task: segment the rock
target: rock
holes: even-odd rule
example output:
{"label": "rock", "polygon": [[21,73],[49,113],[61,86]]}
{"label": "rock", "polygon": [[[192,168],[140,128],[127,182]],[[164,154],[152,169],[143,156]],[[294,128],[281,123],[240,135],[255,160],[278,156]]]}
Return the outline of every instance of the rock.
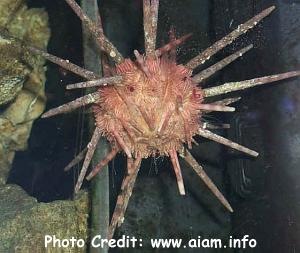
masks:
{"label": "rock", "polygon": [[[46,49],[50,33],[48,26],[48,18],[46,12],[41,9],[28,9],[24,0],[4,0],[0,2],[0,27],[6,27],[6,32],[1,31],[0,36],[0,127],[1,131],[0,135],[0,182],[5,183],[15,150],[24,150],[27,146],[27,141],[29,137],[33,121],[40,116],[44,109],[45,103],[44,85],[45,81],[45,70],[44,66],[45,60],[39,56],[33,55],[26,51],[16,40],[20,39],[26,42],[25,43]],[[15,40],[7,39],[12,36]]]}
{"label": "rock", "polygon": [[15,97],[23,87],[23,81],[24,81],[23,77],[13,76],[5,76],[1,78],[0,79],[0,104],[5,104],[9,102],[15,98]]}
{"label": "rock", "polygon": [[[3,116],[7,119],[14,125],[21,124],[24,122],[32,121],[38,117],[40,116],[44,109],[45,101],[41,100],[41,98],[37,95],[39,94],[34,94],[29,91],[25,89],[20,92],[20,93],[15,100],[13,104],[10,106],[4,111]],[[22,108],[22,110],[19,109]]]}
{"label": "rock", "polygon": [[[45,76],[44,59],[25,51],[20,45],[16,39],[11,40],[0,31],[0,159],[0,252],[62,252],[61,249],[44,249],[44,238],[45,234],[55,235],[59,238],[69,238],[73,236],[85,240],[87,237],[88,197],[86,192],[80,192],[77,198],[73,201],[56,201],[49,203],[39,203],[17,185],[5,185],[14,156],[16,151],[27,149],[27,143],[34,120],[38,118],[44,109],[46,101],[44,91]],[[48,20],[46,12],[41,9],[27,9],[24,0],[0,0],[0,28],[5,27],[9,35],[22,40],[27,44],[46,49],[49,36]],[[64,249],[64,252],[85,252],[84,248]]]}
{"label": "rock", "polygon": [[[49,203],[38,203],[37,200],[31,197],[18,186],[14,185],[7,185],[0,188],[0,231],[1,235],[0,242],[0,252],[20,252],[24,253],[31,252],[62,252],[57,249],[50,248],[45,249],[44,244],[44,235],[56,235],[57,238],[71,238],[72,236],[86,240],[87,238],[87,215],[89,207],[87,192],[81,191],[75,200],[65,201],[56,201]],[[84,248],[69,248],[62,251],[65,252],[84,252]]]}

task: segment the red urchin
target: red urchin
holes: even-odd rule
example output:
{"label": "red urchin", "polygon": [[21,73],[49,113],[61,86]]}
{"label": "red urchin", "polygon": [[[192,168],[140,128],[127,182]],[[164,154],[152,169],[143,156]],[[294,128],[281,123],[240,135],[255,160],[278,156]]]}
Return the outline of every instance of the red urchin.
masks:
{"label": "red urchin", "polygon": [[112,237],[116,226],[122,223],[124,215],[139,169],[142,158],[146,158],[150,156],[170,156],[177,180],[180,194],[185,194],[184,186],[177,154],[179,152],[227,209],[232,212],[231,206],[186,148],[192,149],[193,136],[198,135],[223,144],[256,157],[258,153],[211,132],[207,130],[208,126],[201,121],[202,114],[212,111],[234,111],[233,107],[227,106],[240,98],[228,98],[206,105],[204,101],[208,97],[215,96],[300,75],[299,71],[290,72],[276,75],[257,78],[239,82],[226,83],[222,85],[205,89],[199,88],[200,83],[241,56],[254,46],[250,45],[231,55],[210,67],[193,76],[193,70],[241,35],[246,32],[271,13],[275,7],[271,7],[263,11],[214,44],[184,65],[178,64],[176,60],[176,47],[185,41],[190,35],[176,39],[173,32],[170,33],[170,43],[156,50],[157,21],[159,0],[143,0],[145,40],[145,54],[141,55],[138,51],[134,51],[136,60],[125,59],[104,35],[100,17],[97,24],[89,19],[74,0],[65,0],[79,17],[95,38],[101,50],[111,57],[116,66],[107,68],[114,75],[101,78],[92,72],[35,48],[29,47],[31,51],[42,55],[49,60],[90,81],[68,85],[67,89],[99,86],[98,91],[77,99],[45,113],[42,117],[48,117],[58,114],[68,112],[79,107],[92,104],[95,117],[96,127],[92,138],[87,148],[78,155],[67,167],[68,169],[85,157],[82,169],[75,188],[75,192],[79,191],[96,147],[101,135],[105,136],[111,144],[111,151],[90,173],[86,179],[90,179],[98,173],[100,169],[111,161],[117,153],[122,151],[126,154],[128,175],[124,178],[111,223],[108,234],[108,238]]}

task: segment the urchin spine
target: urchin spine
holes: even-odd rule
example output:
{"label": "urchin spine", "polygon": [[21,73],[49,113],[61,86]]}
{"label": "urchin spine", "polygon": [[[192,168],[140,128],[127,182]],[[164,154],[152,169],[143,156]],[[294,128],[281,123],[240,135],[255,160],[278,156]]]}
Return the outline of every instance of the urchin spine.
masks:
{"label": "urchin spine", "polygon": [[[121,150],[127,155],[128,167],[128,175],[124,178],[121,190],[109,229],[108,238],[112,238],[116,226],[122,223],[126,209],[143,156],[138,150],[133,151],[116,129],[112,129],[111,134],[107,136],[112,143],[112,150],[94,169],[88,177],[90,179]],[[176,39],[172,28],[170,34],[170,43],[156,50],[157,24],[159,0],[143,0],[145,41],[145,56],[135,51],[136,60],[140,70],[149,78],[158,78],[151,75],[151,70],[147,64],[147,60],[160,58],[164,59],[168,52],[170,59],[175,60],[175,48],[191,36],[189,35]],[[139,111],[148,128],[153,129],[151,118],[144,109],[137,106],[134,102],[129,100],[118,91],[118,85],[123,82],[123,74],[110,77],[105,81],[93,73],[69,62],[35,48],[27,47],[30,51],[41,55],[60,66],[90,81],[68,86],[68,88],[83,88],[93,86],[99,86],[100,92],[104,84],[110,84],[113,88],[115,95],[120,97],[120,101],[124,102],[130,113],[135,113],[135,108]],[[219,86],[203,89],[201,94],[193,94],[202,102],[194,107],[203,114],[212,111],[233,111],[234,108],[227,106],[241,98],[232,98],[219,100],[211,104],[203,104],[202,99],[252,87],[259,85],[293,77],[300,76],[299,70],[286,73],[238,82],[227,83]],[[199,128],[196,133],[191,132],[188,112],[184,110],[184,102],[181,96],[177,94],[175,107],[166,107],[154,129],[160,134],[164,132],[175,112],[179,114],[183,123],[185,138],[181,143],[187,143],[190,149],[193,141],[193,136],[197,134],[203,137],[220,143],[253,156],[257,157],[258,153],[211,132],[207,130],[202,122],[198,122]],[[98,26],[88,18],[74,0],[66,0],[77,15],[95,38],[100,49],[108,55],[119,67],[120,72],[126,72],[131,66],[130,60],[124,58],[104,34],[102,26]],[[203,64],[219,51],[256,25],[276,8],[273,6],[260,13],[243,24],[226,36],[192,59],[184,67],[192,71],[199,65]],[[187,149],[183,156],[212,192],[228,210],[232,211],[231,206]],[[102,98],[97,92],[86,96],[51,110],[42,116],[47,117],[68,112],[81,106],[92,104],[98,105]],[[201,82],[241,56],[252,48],[252,44],[226,58],[196,75],[192,79],[194,83]],[[79,190],[103,128],[97,127],[88,147],[82,170],[78,179],[75,191]],[[178,149],[172,146],[165,155],[169,155],[174,168],[180,193],[185,194],[184,186],[177,154]],[[142,130],[132,122],[128,123],[121,117],[116,117],[129,138],[133,139],[138,132],[144,134]],[[84,157],[81,153],[71,164],[71,166]],[[99,108],[94,109],[96,113]],[[169,93],[165,92],[165,97]],[[171,140],[166,138],[166,142]]]}

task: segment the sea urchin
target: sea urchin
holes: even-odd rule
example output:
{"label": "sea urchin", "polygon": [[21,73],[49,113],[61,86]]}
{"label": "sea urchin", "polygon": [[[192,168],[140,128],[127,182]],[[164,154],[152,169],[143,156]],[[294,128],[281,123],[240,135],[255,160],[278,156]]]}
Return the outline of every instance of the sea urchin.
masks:
{"label": "sea urchin", "polygon": [[225,145],[255,157],[258,153],[231,141],[208,130],[209,126],[201,121],[202,114],[214,111],[230,112],[236,110],[229,106],[240,98],[227,98],[209,104],[204,102],[206,98],[231,92],[300,75],[299,71],[290,72],[243,81],[228,83],[215,87],[203,89],[199,84],[213,74],[238,58],[251,49],[252,45],[244,48],[197,74],[193,75],[193,69],[204,63],[220,50],[231,43],[238,37],[246,32],[271,13],[275,7],[271,7],[263,11],[202,52],[184,65],[176,63],[176,48],[190,37],[190,33],[180,38],[175,38],[174,31],[170,31],[170,43],[160,48],[156,48],[157,24],[159,0],[143,0],[145,43],[145,53],[141,54],[134,50],[135,60],[125,59],[104,34],[99,15],[98,22],[92,22],[84,13],[74,0],[65,0],[70,6],[95,38],[99,48],[109,56],[115,63],[114,67],[106,67],[105,77],[101,78],[92,72],[33,47],[28,47],[28,49],[43,56],[54,63],[88,80],[85,82],[68,85],[67,89],[94,87],[98,87],[97,91],[46,112],[42,117],[49,117],[61,113],[65,113],[82,106],[92,105],[95,118],[96,126],[94,133],[88,147],[71,162],[68,168],[84,158],[83,166],[75,188],[75,192],[79,191],[97,144],[101,136],[105,136],[111,144],[111,150],[107,155],[90,173],[87,177],[88,181],[94,176],[120,152],[124,152],[127,157],[127,168],[128,172],[123,181],[108,233],[108,239],[113,236],[116,226],[122,223],[124,215],[139,169],[141,160],[150,156],[170,156],[177,180],[180,194],[184,195],[185,191],[177,152],[186,160],[215,195],[228,210],[232,211],[231,206],[194,158],[188,151],[192,146],[194,136],[198,135]]}

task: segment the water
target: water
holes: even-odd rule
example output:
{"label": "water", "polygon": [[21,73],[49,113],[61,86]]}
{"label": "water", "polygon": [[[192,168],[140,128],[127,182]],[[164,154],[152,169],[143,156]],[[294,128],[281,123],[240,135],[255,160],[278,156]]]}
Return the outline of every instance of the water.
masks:
{"label": "water", "polygon": [[[182,164],[184,177],[188,192],[187,196],[181,197],[177,194],[176,182],[169,163],[166,159],[160,160],[155,171],[149,160],[144,163],[127,212],[126,221],[118,233],[133,234],[141,237],[192,238],[198,236],[227,239],[230,234],[237,237],[247,234],[258,240],[258,247],[244,252],[299,252],[299,229],[296,223],[300,220],[299,209],[299,139],[298,81],[285,81],[280,85],[253,89],[242,93],[243,101],[238,104],[238,112],[225,118],[217,114],[213,116],[213,120],[223,120],[232,123],[233,127],[228,132],[229,137],[259,151],[261,155],[256,161],[237,156],[219,145],[198,139],[201,143],[200,147],[195,148],[194,154],[207,172],[226,195],[236,211],[231,217],[210,193],[198,178],[186,165]],[[227,67],[222,73],[211,79],[205,85],[209,86],[227,81],[240,80],[299,68],[299,16],[299,3],[295,1],[170,1],[161,1],[159,30],[159,41],[164,41],[170,24],[174,24],[179,35],[193,31],[193,39],[180,49],[178,58],[183,62],[195,55],[212,41],[223,36],[239,24],[264,8],[274,4],[280,8],[260,26],[219,54],[217,58],[227,55],[234,49],[245,46],[254,41],[255,49],[240,60]],[[35,122],[27,151],[18,153],[14,162],[9,181],[20,185],[31,195],[44,202],[72,197],[72,191],[79,167],[68,173],[63,172],[63,168],[80,148],[85,146],[88,140],[87,127],[82,114],[77,112],[48,119],[40,119]],[[106,32],[124,55],[129,55],[132,50],[142,48],[143,39],[141,7],[141,1],[107,1],[101,1]],[[63,1],[44,1],[30,0],[32,6],[45,7],[49,13],[52,35],[48,50],[52,53],[82,65],[82,44],[80,23]],[[48,97],[47,108],[51,108],[80,96],[80,92],[66,92],[63,88],[65,84],[75,82],[78,78],[49,63],[48,68],[46,90]],[[124,170],[124,160],[121,156],[115,161],[114,168],[116,173],[111,172],[111,192],[113,205]],[[222,252],[214,250],[186,250],[186,252]]]}

